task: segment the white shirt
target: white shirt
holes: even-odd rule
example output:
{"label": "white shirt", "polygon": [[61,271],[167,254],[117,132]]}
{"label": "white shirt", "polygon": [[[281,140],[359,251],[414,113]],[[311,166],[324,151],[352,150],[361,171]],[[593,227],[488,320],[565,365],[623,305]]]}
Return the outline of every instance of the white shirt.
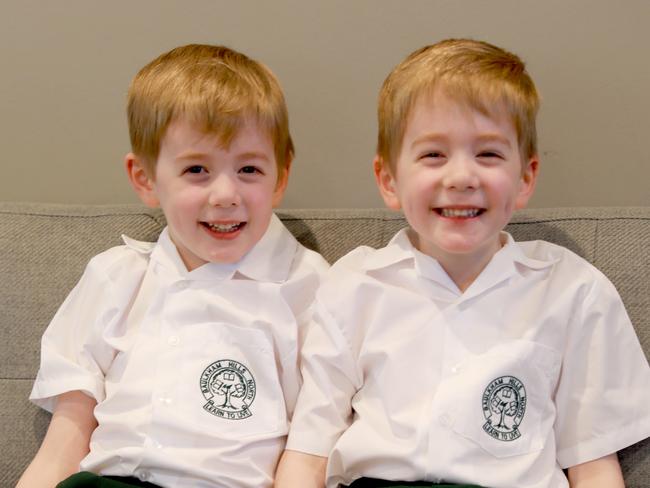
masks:
{"label": "white shirt", "polygon": [[40,369],[29,399],[51,412],[56,395],[80,389],[98,401],[95,413],[98,425],[92,436],[89,455],[81,462],[81,469],[106,475],[133,476],[165,487],[270,487],[277,460],[282,451],[300,384],[297,350],[301,325],[306,321],[314,292],[327,265],[320,255],[301,246],[275,215],[264,236],[240,262],[230,265],[208,263],[188,273],[165,228],[156,244],[124,239],[126,245],[107,250],[90,261],[79,283],[64,302],[43,336]]}
{"label": "white shirt", "polygon": [[317,294],[313,318],[303,350],[303,384],[286,448],[328,457],[327,487],[348,484],[360,476],[404,481],[423,480],[452,483],[472,483],[493,488],[546,488],[569,487],[562,469],[615,452],[650,435],[650,369],[620,299],[612,284],[594,267],[567,249],[542,241],[516,243],[504,232],[504,246],[463,294],[436,261],[414,249],[404,229],[383,249],[358,248],[335,264]]}

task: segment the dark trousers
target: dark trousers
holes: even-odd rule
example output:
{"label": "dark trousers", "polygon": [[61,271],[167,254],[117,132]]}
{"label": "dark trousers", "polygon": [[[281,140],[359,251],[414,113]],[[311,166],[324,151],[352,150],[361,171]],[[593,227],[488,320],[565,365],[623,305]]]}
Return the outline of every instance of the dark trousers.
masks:
{"label": "dark trousers", "polygon": [[437,484],[429,482],[419,481],[411,482],[393,481],[369,478],[361,478],[354,481],[348,488],[404,488],[413,487],[446,488],[483,488],[477,485],[468,485],[464,484],[460,485],[454,484]]}
{"label": "dark trousers", "polygon": [[[59,483],[56,488],[128,488],[132,487],[155,488],[161,488],[156,485],[130,477],[101,476],[88,472],[80,472]],[[362,478],[354,481],[348,488],[406,488],[410,487],[451,488],[483,488],[477,485],[465,485],[435,484],[428,482],[410,482],[392,481],[368,478]]]}
{"label": "dark trousers", "polygon": [[132,487],[161,488],[156,485],[146,482],[140,481],[139,479],[131,477],[101,476],[88,472],[80,472],[73,475],[59,483],[56,488],[128,488]]}

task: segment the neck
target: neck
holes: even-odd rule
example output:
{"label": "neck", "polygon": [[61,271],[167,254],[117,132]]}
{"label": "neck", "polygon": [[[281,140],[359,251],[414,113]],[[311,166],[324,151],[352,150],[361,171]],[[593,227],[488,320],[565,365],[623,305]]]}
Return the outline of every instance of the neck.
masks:
{"label": "neck", "polygon": [[465,256],[456,256],[448,257],[444,260],[438,260],[440,264],[461,292],[465,292],[480,274],[489,262],[492,256],[491,255],[484,259],[474,259],[470,260]]}
{"label": "neck", "polygon": [[[489,263],[494,255],[504,244],[500,238],[495,241],[486,245],[484,248],[472,253],[448,253],[438,249],[437,252],[429,253],[442,267],[456,285],[461,292],[466,291]],[[417,242],[417,234],[416,238],[413,242]],[[416,245],[416,248],[420,249],[420,246]]]}

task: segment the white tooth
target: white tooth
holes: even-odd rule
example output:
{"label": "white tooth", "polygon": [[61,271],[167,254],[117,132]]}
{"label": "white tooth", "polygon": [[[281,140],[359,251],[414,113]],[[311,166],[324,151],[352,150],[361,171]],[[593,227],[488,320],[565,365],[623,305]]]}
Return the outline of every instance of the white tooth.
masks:
{"label": "white tooth", "polygon": [[210,227],[214,230],[220,232],[228,232],[234,230],[239,224],[233,223],[235,224],[210,224]]}
{"label": "white tooth", "polygon": [[443,208],[441,213],[444,217],[457,218],[469,218],[474,217],[479,214],[479,209],[453,209]]}

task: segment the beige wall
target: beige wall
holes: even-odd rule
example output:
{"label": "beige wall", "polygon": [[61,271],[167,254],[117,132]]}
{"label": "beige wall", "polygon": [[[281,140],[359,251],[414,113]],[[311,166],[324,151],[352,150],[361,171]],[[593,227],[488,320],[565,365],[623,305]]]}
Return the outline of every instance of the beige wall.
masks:
{"label": "beige wall", "polygon": [[643,0],[506,0],[324,0],[226,1],[116,0],[109,2],[88,0],[40,1],[3,1],[0,10],[0,140],[2,151],[0,200],[97,203],[135,201],[122,170],[122,158],[128,147],[123,101],[129,80],[141,66],[161,52],[181,44],[193,42],[223,43],[263,61],[276,72],[286,91],[298,153],[284,207],[372,207],[381,205],[370,173],[375,139],[375,101],[379,86],[390,69],[413,49],[453,35],[488,40],[518,53],[526,60],[544,98],[539,127],[542,167],[540,186],[530,206],[650,205],[650,28],[650,3]]}

